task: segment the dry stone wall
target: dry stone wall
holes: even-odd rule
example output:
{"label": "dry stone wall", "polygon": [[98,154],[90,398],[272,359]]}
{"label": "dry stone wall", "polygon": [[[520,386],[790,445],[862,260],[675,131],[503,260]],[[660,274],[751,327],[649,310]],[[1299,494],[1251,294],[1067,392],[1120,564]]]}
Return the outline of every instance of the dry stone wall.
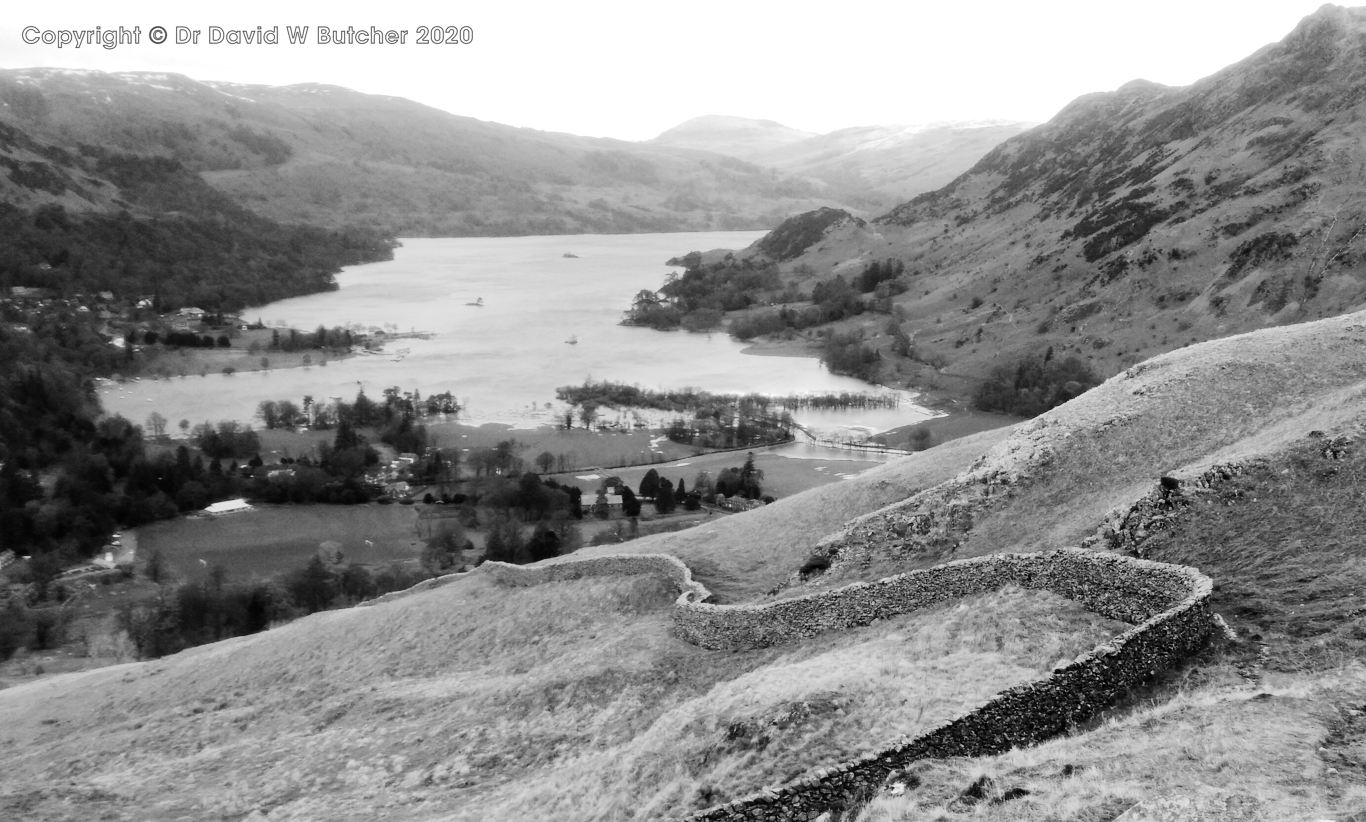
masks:
{"label": "dry stone wall", "polygon": [[807,822],[823,813],[848,808],[879,789],[889,775],[922,758],[989,755],[1048,739],[1087,719],[1134,687],[1193,652],[1211,631],[1211,581],[1193,568],[1071,548],[1039,553],[985,556],[778,602],[750,605],[717,605],[705,602],[709,595],[681,561],[666,555],[623,555],[564,560],[540,566],[517,566],[491,562],[479,567],[507,585],[526,585],[585,577],[656,573],[673,580],[681,593],[673,608],[676,630],[684,640],[712,649],[767,646],[857,626],[949,599],[992,590],[1008,584],[1053,591],[1103,615],[1133,623],[1134,627],[1036,682],[1011,688],[969,713],[916,738],[905,738],[856,760],[813,771],[807,776],[687,817],[690,822]]}

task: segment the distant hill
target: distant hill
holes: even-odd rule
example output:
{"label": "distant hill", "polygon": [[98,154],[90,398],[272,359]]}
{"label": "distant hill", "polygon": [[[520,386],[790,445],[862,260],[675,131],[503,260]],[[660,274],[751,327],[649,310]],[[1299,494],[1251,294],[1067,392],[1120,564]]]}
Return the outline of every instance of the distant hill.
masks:
{"label": "distant hill", "polygon": [[362,222],[399,235],[451,236],[770,228],[793,214],[831,203],[821,186],[734,158],[688,148],[581,137],[512,127],[451,114],[401,98],[363,94],[336,86],[307,84],[280,87],[197,81],[181,75],[141,72],[110,73],[54,69],[0,70],[0,121],[67,151],[85,145],[172,159],[259,214],[275,220],[333,226]]}
{"label": "distant hill", "polygon": [[[44,140],[13,124],[0,121],[0,288],[38,286],[66,293],[113,291],[121,298],[153,296],[164,309],[194,304],[209,310],[229,310],[336,287],[332,276],[341,266],[392,258],[391,239],[371,228],[342,224],[326,227],[280,223],[253,212],[208,184],[178,159],[81,141],[67,147]],[[22,86],[2,89],[8,110],[44,113],[42,96]]]}
{"label": "distant hill", "polygon": [[651,140],[650,144],[699,149],[729,155],[810,180],[835,198],[856,208],[882,209],[948,183],[1006,139],[1027,130],[1032,124],[1000,121],[853,127],[819,135],[792,129],[772,121],[709,115],[686,121]]}
{"label": "distant hill", "polygon": [[843,129],[766,151],[750,158],[753,162],[825,182],[840,192],[848,192],[856,203],[885,201],[894,204],[947,184],[1004,141],[1028,129],[1034,124],[1002,121],[985,121],[905,126],[867,126]]}
{"label": "distant hill", "polygon": [[[907,291],[894,299],[903,325],[923,366],[914,380],[978,379],[1023,355],[1073,355],[1089,361],[1103,374],[1112,374],[1159,352],[1246,330],[1338,314],[1366,304],[1366,150],[1359,121],[1366,113],[1366,10],[1327,5],[1301,22],[1284,40],[1185,88],[1171,88],[1139,80],[1112,91],[1080,97],[1047,123],[1008,139],[950,184],[904,203],[863,227],[847,222],[784,266],[804,288],[840,272],[852,277],[873,261],[895,258],[905,262]],[[745,254],[763,256],[757,244]]]}
{"label": "distant hill", "polygon": [[686,121],[662,133],[648,142],[653,145],[702,150],[752,160],[770,151],[818,137],[812,133],[793,129],[773,121],[721,115],[704,115]]}

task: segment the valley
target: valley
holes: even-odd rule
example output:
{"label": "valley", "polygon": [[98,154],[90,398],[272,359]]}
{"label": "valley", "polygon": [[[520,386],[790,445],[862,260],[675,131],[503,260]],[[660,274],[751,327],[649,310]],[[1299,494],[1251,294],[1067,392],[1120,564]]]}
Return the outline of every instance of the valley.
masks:
{"label": "valley", "polygon": [[[1366,186],[1366,9],[1328,5],[1285,27],[1286,36],[1187,86],[1137,80],[1076,98],[1041,124],[991,119],[809,131],[758,117],[701,115],[639,142],[516,128],[322,83],[269,85],[195,80],[177,72],[0,68],[0,554],[0,818],[268,822],[333,819],[751,822],[1366,822],[1366,521]],[[847,91],[913,96],[917,80],[849,74]]]}

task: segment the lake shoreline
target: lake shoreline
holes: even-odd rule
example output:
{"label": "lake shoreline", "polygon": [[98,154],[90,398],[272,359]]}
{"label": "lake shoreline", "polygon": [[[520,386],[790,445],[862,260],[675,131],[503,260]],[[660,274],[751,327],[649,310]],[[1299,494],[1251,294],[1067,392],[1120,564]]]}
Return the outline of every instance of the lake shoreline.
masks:
{"label": "lake shoreline", "polygon": [[[239,353],[235,363],[185,363],[186,376],[203,371],[200,381],[176,382],[180,356],[161,357],[174,379],[102,386],[99,394],[107,412],[139,421],[153,411],[168,419],[253,421],[261,400],[350,401],[361,388],[373,399],[390,386],[430,394],[450,392],[462,407],[462,420],[510,423],[519,430],[531,430],[564,414],[555,392],[559,386],[604,379],[653,391],[671,391],[699,387],[716,394],[829,395],[892,392],[827,370],[818,361],[816,346],[797,340],[755,344],[736,341],[724,333],[664,335],[619,325],[621,296],[656,284],[669,271],[661,261],[677,253],[678,238],[668,234],[454,239],[405,238],[392,261],[347,267],[337,278],[339,289],[252,308],[245,313],[272,327],[383,327],[394,341],[383,354],[364,356],[327,355],[328,366],[303,367],[301,351],[288,357],[263,349],[249,361]],[[838,435],[883,430],[925,417],[929,412],[906,392],[898,412],[866,407],[812,418]],[[744,245],[762,233],[710,232],[690,235],[689,242],[707,237],[717,247]],[[767,353],[768,360],[737,356],[746,348]],[[564,258],[566,247],[579,256]]]}

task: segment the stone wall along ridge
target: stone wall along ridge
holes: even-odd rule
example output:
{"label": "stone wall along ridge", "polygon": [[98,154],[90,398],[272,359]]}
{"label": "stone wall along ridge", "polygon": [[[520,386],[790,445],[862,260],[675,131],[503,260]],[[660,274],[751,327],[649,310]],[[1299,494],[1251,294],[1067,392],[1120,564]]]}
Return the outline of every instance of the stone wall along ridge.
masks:
{"label": "stone wall along ridge", "polygon": [[[507,585],[524,586],[589,577],[658,574],[670,580],[680,593],[673,607],[675,629],[683,640],[710,649],[769,646],[854,627],[944,601],[993,590],[1008,584],[1052,591],[1104,616],[1129,622],[1135,626],[1040,680],[1007,689],[969,713],[915,738],[904,738],[852,761],[814,770],[808,775],[687,817],[688,822],[806,822],[826,812],[850,808],[880,789],[889,775],[920,759],[991,755],[1044,741],[1091,717],[1164,669],[1177,664],[1201,645],[1213,626],[1209,604],[1213,582],[1196,569],[1113,554],[1070,548],[1037,553],[988,555],[781,601],[746,605],[719,605],[706,602],[710,594],[680,559],[662,554],[624,554],[561,560],[531,567],[489,561],[475,569]],[[438,578],[385,599],[446,585],[464,574]]]}
{"label": "stone wall along ridge", "polygon": [[989,555],[783,601],[748,605],[711,605],[705,587],[694,580],[685,564],[672,556],[647,554],[602,556],[527,567],[485,562],[479,569],[510,585],[530,585],[585,577],[657,573],[671,579],[681,592],[674,606],[675,628],[684,640],[708,648],[762,647],[856,626],[946,600],[992,590],[1007,584],[1053,591],[1105,616],[1129,622],[1135,626],[1040,680],[1007,689],[976,709],[918,737],[902,739],[853,761],[817,769],[800,778],[689,816],[689,822],[798,822],[853,806],[879,790],[889,775],[920,759],[994,754],[1044,741],[1088,719],[1138,685],[1197,650],[1211,630],[1211,580],[1195,569],[1113,554],[1070,548],[1037,553]]}

